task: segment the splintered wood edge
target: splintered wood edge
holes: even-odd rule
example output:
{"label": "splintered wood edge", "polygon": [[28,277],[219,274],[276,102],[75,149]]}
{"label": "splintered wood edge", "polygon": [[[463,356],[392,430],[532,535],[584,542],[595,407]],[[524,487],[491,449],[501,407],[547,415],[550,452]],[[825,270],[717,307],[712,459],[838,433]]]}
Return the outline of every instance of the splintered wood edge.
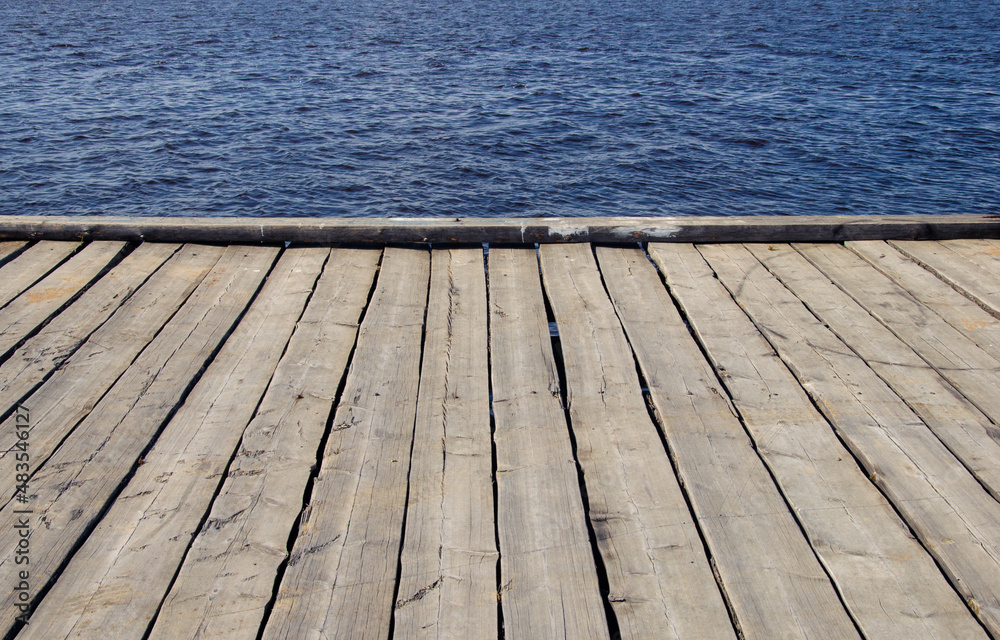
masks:
{"label": "splintered wood edge", "polygon": [[698,243],[754,242],[840,242],[854,240],[933,240],[971,238],[1000,238],[1000,215],[955,214],[945,215],[875,216],[772,216],[533,218],[407,218],[203,217],[26,216],[22,215],[0,216],[0,240],[111,240],[177,242],[274,243],[278,242],[412,244],[603,242],[675,242]]}

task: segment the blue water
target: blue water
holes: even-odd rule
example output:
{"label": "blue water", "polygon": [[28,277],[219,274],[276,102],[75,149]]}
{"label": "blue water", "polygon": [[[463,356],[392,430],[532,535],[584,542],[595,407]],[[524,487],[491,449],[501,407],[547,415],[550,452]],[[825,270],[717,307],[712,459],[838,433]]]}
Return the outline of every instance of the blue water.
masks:
{"label": "blue water", "polygon": [[1000,2],[965,0],[672,0],[660,2],[525,0],[245,0],[241,1],[9,0],[0,3],[0,214],[327,216],[510,216],[998,213],[1000,204]]}

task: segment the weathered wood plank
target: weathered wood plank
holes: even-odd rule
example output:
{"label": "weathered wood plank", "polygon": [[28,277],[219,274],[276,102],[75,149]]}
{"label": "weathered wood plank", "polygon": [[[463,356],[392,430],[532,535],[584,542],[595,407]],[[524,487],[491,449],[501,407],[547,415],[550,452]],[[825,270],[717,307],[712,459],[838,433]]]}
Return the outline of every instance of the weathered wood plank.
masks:
{"label": "weathered wood plank", "polygon": [[982,350],[851,251],[837,245],[796,245],[801,255],[786,245],[747,245],[751,252],[871,367],[893,389],[996,498],[1000,499],[1000,430],[989,420],[1000,421],[1000,362]]}
{"label": "weathered wood plank", "polygon": [[847,247],[903,288],[922,305],[931,310],[972,341],[996,358],[1000,358],[1000,321],[969,299],[887,243],[878,241],[847,243]]}
{"label": "weathered wood plank", "polygon": [[1000,247],[995,242],[985,239],[976,239],[965,238],[945,241],[940,243],[950,250],[961,255],[996,276],[1000,276]]}
{"label": "weathered wood plank", "polygon": [[738,409],[758,450],[788,499],[819,558],[827,568],[855,621],[867,639],[928,638],[946,639],[985,638],[985,633],[937,568],[933,560],[915,540],[883,495],[873,486],[756,327],[734,301],[693,246],[650,247],[650,253],[663,270],[673,292]]}
{"label": "weathered wood plank", "polygon": [[209,517],[192,544],[152,629],[151,639],[214,638],[255,638],[270,602],[279,565],[286,558],[289,535],[302,509],[303,494],[313,466],[317,463],[318,449],[357,334],[358,320],[366,303],[381,251],[334,249],[314,292],[255,417],[246,430],[221,491],[213,504]]}
{"label": "weathered wood plank", "polygon": [[85,340],[106,320],[169,258],[179,249],[179,244],[147,243],[140,246],[85,292],[78,300],[43,327],[38,333],[19,348],[0,367],[0,415],[4,414],[18,399],[24,397],[76,351]]}
{"label": "weathered wood plank", "polygon": [[23,249],[28,243],[24,241],[9,241],[5,242],[0,242],[0,267],[19,251]]}
{"label": "weathered wood plank", "polygon": [[[577,457],[583,470],[588,499],[588,513],[609,580],[609,599],[614,610],[622,638],[735,638],[735,633],[698,532],[660,438],[646,408],[631,349],[603,284],[589,244],[560,244],[539,247],[543,282],[558,326],[565,366],[571,428],[575,435]],[[615,299],[649,308],[648,290],[630,279],[630,265],[621,259],[621,251],[600,248],[601,268]],[[648,331],[653,325],[647,324],[633,330]]]}
{"label": "weathered wood plank", "polygon": [[27,249],[14,259],[0,268],[0,307],[4,306],[55,268],[80,248],[79,242],[64,242],[42,241]]}
{"label": "weathered wood plank", "polygon": [[721,216],[550,218],[491,219],[473,218],[234,218],[67,216],[0,216],[0,238],[69,240],[88,239],[183,242],[314,242],[436,243],[509,243],[662,241],[683,242],[742,242],[791,241],[814,242],[872,239],[927,239],[1000,237],[1000,215],[953,214],[949,215],[873,216]]}
{"label": "weathered wood plank", "polygon": [[406,501],[406,492],[418,388],[421,344],[429,273],[429,256],[426,251],[388,248],[385,252],[374,298],[361,325],[356,351],[325,449],[321,467],[270,616],[263,638],[315,637],[386,638],[390,627]]}
{"label": "weathered wood plank", "polygon": [[496,456],[497,522],[501,555],[501,592],[505,638],[609,638],[609,632],[599,588],[571,443],[560,398],[559,381],[551,345],[534,249],[491,249],[489,255],[490,343]]}
{"label": "weathered wood plank", "polygon": [[936,242],[898,242],[892,241],[891,245],[932,272],[964,295],[978,304],[995,317],[1000,318],[1000,278],[959,254]]}
{"label": "weathered wood plank", "polygon": [[[331,250],[327,248],[286,250],[254,302],[181,407],[162,432],[134,476],[43,599],[19,637],[24,640],[81,637],[143,638],[208,508],[243,433],[269,383],[279,359]],[[243,637],[254,637],[257,628]],[[205,526],[215,526],[210,519]]]}
{"label": "weathered wood plank", "polygon": [[884,493],[938,563],[956,589],[994,636],[1000,636],[1000,505],[896,394],[854,353],[817,320],[792,293],[782,285],[745,248],[735,245],[698,247],[723,283],[754,321],[833,426],[868,475]]}
{"label": "weathered wood plank", "polygon": [[[279,251],[273,248],[230,247],[183,307],[121,377],[116,384],[30,479],[32,575],[41,593],[104,510],[170,413],[177,407],[192,380],[227,335],[258,288]],[[18,535],[13,529],[0,532],[0,574],[7,574],[14,566]],[[9,633],[18,611],[13,605],[15,594],[11,591],[0,600],[0,633]],[[0,512],[0,518],[11,520],[18,503],[10,502]],[[32,425],[34,434],[44,434],[47,428],[40,423]]]}
{"label": "weathered wood plank", "polygon": [[495,540],[488,365],[487,303],[483,251],[479,249],[433,250],[426,333],[411,468],[405,538],[401,553],[401,574],[394,616],[394,638],[496,639],[498,635],[497,569],[498,553]]}
{"label": "weathered wood plank", "polygon": [[[99,329],[95,331],[69,360],[65,360],[68,353],[48,347],[71,343],[62,342],[61,336],[52,336],[48,342],[40,335],[38,341],[24,346],[30,348],[24,361],[8,360],[0,370],[5,376],[0,387],[0,407],[8,409],[21,399],[51,371],[58,368],[24,403],[31,411],[31,474],[51,454],[63,439],[95,407],[102,397],[188,297],[222,255],[223,249],[211,247],[189,247],[179,253],[165,265]],[[9,453],[17,440],[14,431],[15,419],[12,415],[0,428],[0,475],[0,494],[5,502],[12,495],[15,461]],[[56,328],[66,326],[60,321]],[[75,335],[77,342],[84,336]]]}
{"label": "weathered wood plank", "polygon": [[[846,613],[834,589],[731,407],[720,393],[715,374],[699,350],[662,286],[644,288],[644,300],[609,286],[645,378],[667,442],[693,508],[735,618],[744,638],[776,638],[793,637],[842,638],[859,637],[853,623]],[[617,269],[624,284],[628,282],[628,272],[645,273],[647,282],[659,280],[643,255],[641,262],[634,258]],[[602,262],[609,261],[614,254],[609,251],[602,254]]]}
{"label": "weathered wood plank", "polygon": [[90,244],[12,301],[0,311],[0,357],[58,310],[82,289],[100,275],[125,247],[125,242],[96,242]]}

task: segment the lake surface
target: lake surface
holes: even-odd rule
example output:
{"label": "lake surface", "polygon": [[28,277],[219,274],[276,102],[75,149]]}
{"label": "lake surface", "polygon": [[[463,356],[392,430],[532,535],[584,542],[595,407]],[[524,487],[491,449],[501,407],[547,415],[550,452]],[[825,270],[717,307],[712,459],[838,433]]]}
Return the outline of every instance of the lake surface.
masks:
{"label": "lake surface", "polygon": [[1000,213],[1000,2],[899,0],[793,1],[789,0],[551,1],[535,0],[123,1],[11,0],[0,4],[0,214],[300,216],[514,216]]}

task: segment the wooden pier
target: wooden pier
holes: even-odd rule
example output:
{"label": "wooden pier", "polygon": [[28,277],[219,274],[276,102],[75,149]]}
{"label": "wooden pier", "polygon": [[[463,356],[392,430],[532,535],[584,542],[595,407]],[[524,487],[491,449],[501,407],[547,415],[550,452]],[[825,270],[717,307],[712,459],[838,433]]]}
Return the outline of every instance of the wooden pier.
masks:
{"label": "wooden pier", "polygon": [[926,218],[796,220],[794,229],[771,219],[508,221],[485,231],[473,222],[288,221],[160,221],[0,218],[0,637],[25,639],[370,638],[986,639],[1000,636],[1000,217],[945,216]]}

